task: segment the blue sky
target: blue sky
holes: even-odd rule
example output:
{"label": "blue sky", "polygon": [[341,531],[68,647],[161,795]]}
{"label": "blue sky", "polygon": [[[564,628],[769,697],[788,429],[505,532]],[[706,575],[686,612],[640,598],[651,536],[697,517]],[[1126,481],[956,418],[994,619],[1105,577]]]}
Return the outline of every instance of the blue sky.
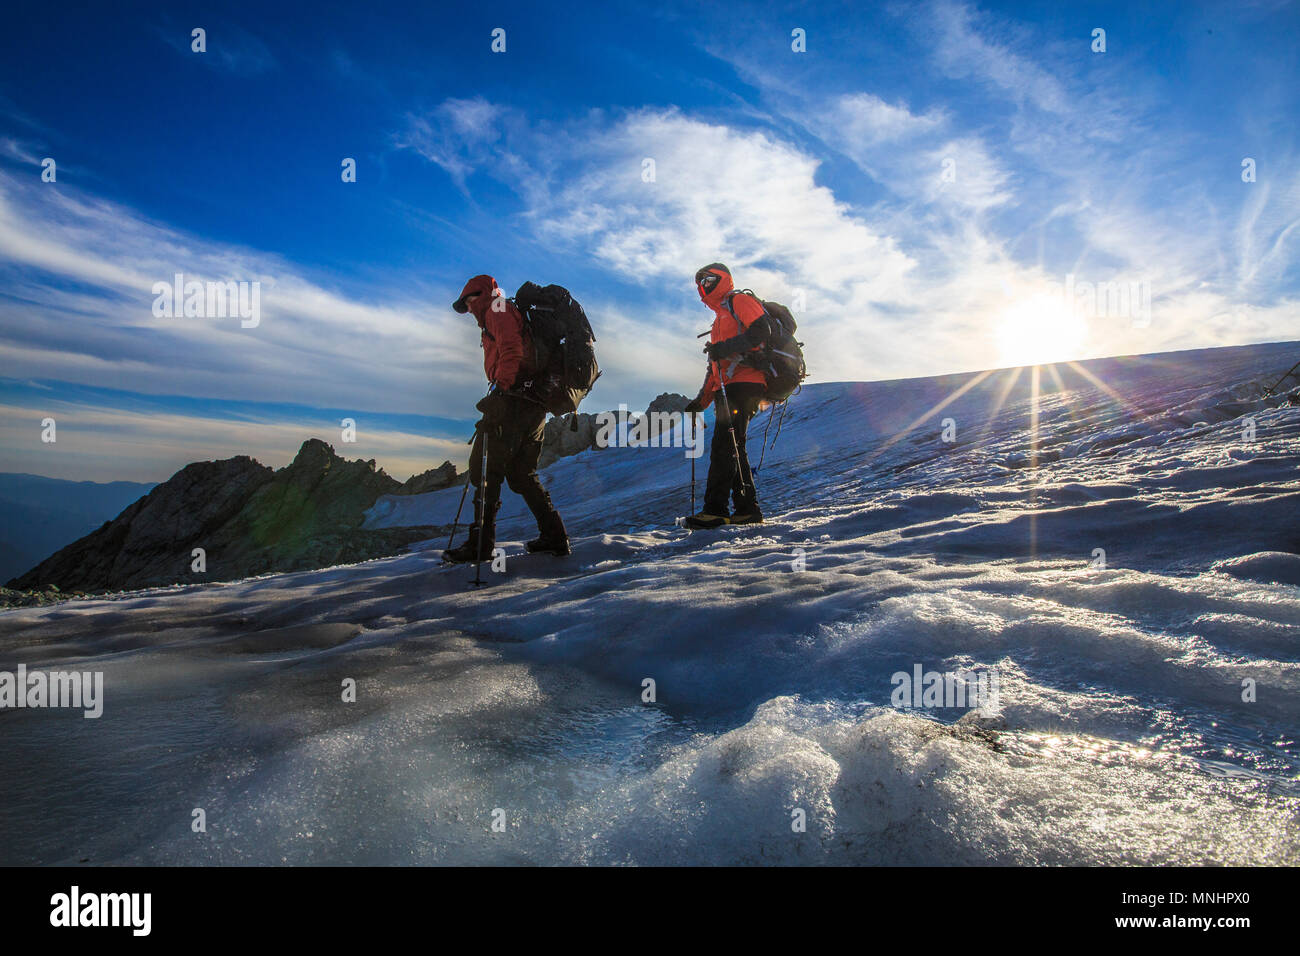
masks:
{"label": "blue sky", "polygon": [[[588,306],[605,371],[589,408],[641,407],[662,390],[694,394],[703,373],[696,335],[709,321],[690,284],[696,267],[726,260],[742,284],[797,306],[813,381],[897,378],[1061,359],[1300,339],[1297,11],[1295,4],[936,4],[594,5],[587,9],[522,6],[182,4],[12,10],[0,46],[0,470],[73,478],[162,480],[188,461],[247,453],[278,468],[308,436],[322,436],[348,457],[374,458],[397,478],[463,455],[483,377],[473,322],[447,308],[467,276],[487,270],[511,291],[526,279],[564,283]],[[192,278],[262,282],[262,321],[253,329],[230,319],[155,318],[152,286],[179,271]],[[1069,282],[1141,284],[1151,303],[1145,319],[1058,307]],[[339,442],[340,418],[357,419],[357,444]],[[58,442],[41,443],[39,421],[58,421]],[[207,52],[191,52],[191,28],[207,30]],[[342,158],[357,160],[357,182],[341,182]],[[57,182],[41,181],[43,158],[57,161]],[[491,52],[496,27],[506,30],[506,52]],[[791,50],[793,29],[806,32],[806,53]],[[1092,51],[1095,28],[1105,29],[1106,52]],[[1257,177],[1243,183],[1241,161],[1250,157]]]}

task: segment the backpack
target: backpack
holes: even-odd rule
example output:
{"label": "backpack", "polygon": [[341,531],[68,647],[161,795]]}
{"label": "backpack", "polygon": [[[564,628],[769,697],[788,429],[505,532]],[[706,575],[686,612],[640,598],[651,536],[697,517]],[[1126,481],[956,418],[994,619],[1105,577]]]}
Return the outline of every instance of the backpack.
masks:
{"label": "backpack", "polygon": [[575,412],[580,402],[590,391],[601,374],[594,351],[594,335],[583,309],[564,287],[556,285],[541,286],[525,281],[512,300],[522,315],[533,345],[531,360],[532,379],[523,383],[523,392],[544,406],[548,412],[557,416]]}
{"label": "backpack", "polygon": [[[749,289],[738,291],[748,295],[761,305],[768,320],[769,336],[759,349],[743,354],[741,362],[763,372],[767,386],[763,399],[775,403],[784,402],[799,388],[807,373],[801,343],[794,339],[797,324],[789,308],[779,302],[763,300]],[[732,301],[737,292],[733,291],[726,299],[727,307],[740,326]]]}

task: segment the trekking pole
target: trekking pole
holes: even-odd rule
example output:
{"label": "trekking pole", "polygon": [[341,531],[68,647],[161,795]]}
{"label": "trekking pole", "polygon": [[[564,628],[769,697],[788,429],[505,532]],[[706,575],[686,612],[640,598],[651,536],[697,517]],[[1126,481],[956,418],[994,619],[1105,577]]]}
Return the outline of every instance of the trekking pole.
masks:
{"label": "trekking pole", "polygon": [[1295,364],[1271,386],[1264,391],[1264,397],[1269,397],[1277,386],[1299,368],[1300,368],[1300,361]]}
{"label": "trekking pole", "polygon": [[762,449],[760,455],[760,460],[757,466],[752,468],[752,471],[756,473],[761,471],[767,448],[768,435],[775,410],[775,405],[771,405],[769,411],[768,420],[764,429]]}
{"label": "trekking pole", "polygon": [[459,519],[463,509],[463,505],[467,495],[468,488],[470,484],[470,476],[468,473],[453,524],[453,526],[446,550],[451,550],[455,534],[458,527]]}
{"label": "trekking pole", "polygon": [[[451,542],[456,540],[456,528],[460,528],[460,512],[465,508],[465,497],[469,492],[469,478],[473,469],[468,467],[465,471],[465,486],[460,491],[460,503],[456,507],[456,519],[451,524],[451,537],[447,537],[447,550],[451,551]],[[465,445],[474,445],[474,438],[478,438],[478,426],[476,423],[474,430]]]}
{"label": "trekking pole", "polygon": [[[719,390],[728,422],[728,429],[731,436],[731,441],[738,474],[743,485],[746,480],[745,470],[742,465],[739,453],[738,441],[734,429],[734,422],[719,367],[718,363],[714,360],[713,364],[714,374],[720,386]],[[757,494],[751,474],[748,481],[751,494],[756,498]]]}
{"label": "trekking pole", "polygon": [[781,414],[778,421],[776,433],[773,437],[771,447],[774,448],[778,440],[782,430],[785,416],[788,405],[788,400],[781,402]]}
{"label": "trekking pole", "polygon": [[476,577],[471,583],[476,587],[480,587],[483,583],[481,579],[481,565],[483,557],[483,540],[485,532],[486,493],[488,453],[488,432],[480,427],[478,431],[482,442],[482,450],[480,484],[477,505],[479,534],[478,539],[476,570]]}
{"label": "trekking pole", "polygon": [[[451,549],[454,538],[459,522],[459,518],[463,510],[463,506],[471,480],[471,475],[472,469],[468,469],[465,484],[453,524],[453,526],[447,547],[447,551]],[[475,433],[466,443],[472,445],[479,432],[478,424],[476,424]]]}
{"label": "trekking pole", "polygon": [[[691,515],[695,514],[696,500],[696,456],[692,456],[690,460],[691,462]],[[691,417],[692,441],[693,445],[698,439],[698,430],[696,426],[696,413],[692,412]]]}

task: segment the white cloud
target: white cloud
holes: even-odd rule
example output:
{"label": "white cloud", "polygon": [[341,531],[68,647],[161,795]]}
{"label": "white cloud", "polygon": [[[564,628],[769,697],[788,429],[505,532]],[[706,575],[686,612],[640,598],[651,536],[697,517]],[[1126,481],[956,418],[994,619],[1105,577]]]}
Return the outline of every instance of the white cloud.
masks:
{"label": "white cloud", "polygon": [[939,130],[947,123],[941,111],[934,110],[918,115],[913,113],[904,105],[894,105],[869,92],[856,92],[842,95],[835,99],[830,111],[829,128],[836,131],[826,138],[837,136],[842,139],[845,153],[855,156],[866,156],[868,151],[885,143],[894,143]]}
{"label": "white cloud", "polygon": [[[38,408],[0,405],[0,472],[26,472],[78,480],[92,473],[96,480],[162,481],[189,462],[247,455],[275,469],[287,465],[307,438],[320,438],[333,445],[337,454],[348,459],[373,459],[398,481],[449,460],[465,468],[468,448],[462,441],[437,439],[398,430],[368,428],[361,419],[354,443],[343,443],[336,423],[314,427],[297,422],[225,419],[192,415],[112,409],[72,402],[52,401]],[[46,414],[56,418],[58,442],[42,443],[40,421]]]}
{"label": "white cloud", "polygon": [[501,124],[506,112],[500,107],[479,97],[470,99],[448,99],[428,114],[408,114],[406,126],[393,138],[397,148],[409,148],[446,171],[461,189],[465,190],[465,182],[475,169],[491,157],[500,162],[499,152],[492,149],[502,138]]}
{"label": "white cloud", "polygon": [[[586,166],[528,213],[541,229],[561,240],[580,244],[633,283],[662,277],[688,288],[697,267],[714,259],[780,279],[788,286],[842,293],[859,283],[872,283],[882,298],[895,299],[912,262],[816,180],[819,162],[790,145],[761,132],[740,130],[687,117],[675,111],[643,111],[630,114],[606,129],[585,129],[581,135],[588,146]],[[655,161],[655,181],[642,181],[643,159]]]}
{"label": "white cloud", "polygon": [[[954,78],[973,78],[988,84],[1015,101],[1047,112],[1065,115],[1077,113],[1079,103],[1057,76],[1037,64],[1032,58],[1016,47],[1030,48],[1033,38],[1021,36],[1015,23],[1005,19],[993,23],[990,17],[982,17],[966,4],[954,2],[938,2],[930,5],[926,15],[912,21],[930,35],[934,60]],[[1080,35],[1079,46],[1081,53],[1088,52],[1088,36]]]}
{"label": "white cloud", "polygon": [[13,137],[2,137],[0,141],[0,154],[21,163],[38,166],[44,157],[37,155],[32,144],[17,139]]}
{"label": "white cloud", "polygon": [[[445,307],[455,294],[450,288],[423,289],[416,283],[377,289],[371,302],[334,292],[274,254],[205,241],[152,222],[119,205],[88,198],[69,187],[26,189],[0,174],[0,270],[9,300],[0,311],[0,344],[25,377],[56,379],[161,394],[181,394],[393,412],[461,416],[467,395],[479,390],[481,358],[474,324]],[[262,323],[248,330],[232,319],[165,319],[152,316],[153,283],[168,282],[177,271],[193,279],[260,281]]]}
{"label": "white cloud", "polygon": [[[692,277],[700,266],[715,259],[728,263],[740,284],[789,301],[800,291],[809,303],[801,328],[818,358],[814,367],[821,379],[863,371],[872,350],[872,309],[877,305],[904,306],[913,300],[913,259],[816,181],[820,162],[794,147],[759,131],[747,131],[694,119],[674,111],[638,111],[603,129],[582,129],[587,164],[528,213],[541,232],[588,255],[629,282],[693,294]],[[705,323],[708,316],[696,299],[681,330]],[[655,181],[642,181],[643,159],[655,161]]]}
{"label": "white cloud", "polygon": [[958,137],[945,142],[927,153],[921,167],[925,172],[920,178],[920,187],[917,191],[927,202],[957,207],[974,212],[981,212],[1014,201],[1014,195],[1007,187],[1012,177],[991,154],[987,144],[977,137]]}

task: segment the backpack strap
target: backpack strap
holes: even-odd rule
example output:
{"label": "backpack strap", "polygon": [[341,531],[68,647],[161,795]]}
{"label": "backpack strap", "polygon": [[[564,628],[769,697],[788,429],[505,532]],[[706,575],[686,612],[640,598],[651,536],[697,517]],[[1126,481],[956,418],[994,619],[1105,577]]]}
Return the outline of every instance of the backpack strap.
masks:
{"label": "backpack strap", "polygon": [[[739,335],[746,336],[753,342],[753,346],[765,344],[771,337],[773,332],[771,318],[764,303],[752,290],[743,289],[741,290],[734,290],[725,297],[724,301],[739,330]],[[749,327],[743,326],[736,313],[733,303],[733,298],[739,294],[745,294],[749,296],[759,305],[762,310],[761,318],[765,320],[764,324],[767,334],[755,341],[750,334],[751,327],[757,322],[758,318],[751,322]]]}
{"label": "backpack strap", "polygon": [[529,311],[531,307],[523,307],[519,305],[514,297],[506,299],[508,304],[514,308],[519,317],[519,325],[521,340],[526,334],[531,338],[531,328],[529,320]]}
{"label": "backpack strap", "polygon": [[763,314],[767,316],[767,311],[763,301],[750,289],[733,290],[725,297],[724,301],[728,309],[739,327],[740,323],[734,308],[733,301],[734,297],[739,294],[744,294],[748,295],[758,303],[763,310]]}
{"label": "backpack strap", "polygon": [[530,374],[530,378],[523,384],[526,389],[533,384],[533,380],[541,370],[541,359],[537,338],[533,333],[529,314],[531,309],[537,306],[521,307],[514,296],[506,300],[515,310],[519,317],[519,332],[522,348],[520,375],[526,372]]}

